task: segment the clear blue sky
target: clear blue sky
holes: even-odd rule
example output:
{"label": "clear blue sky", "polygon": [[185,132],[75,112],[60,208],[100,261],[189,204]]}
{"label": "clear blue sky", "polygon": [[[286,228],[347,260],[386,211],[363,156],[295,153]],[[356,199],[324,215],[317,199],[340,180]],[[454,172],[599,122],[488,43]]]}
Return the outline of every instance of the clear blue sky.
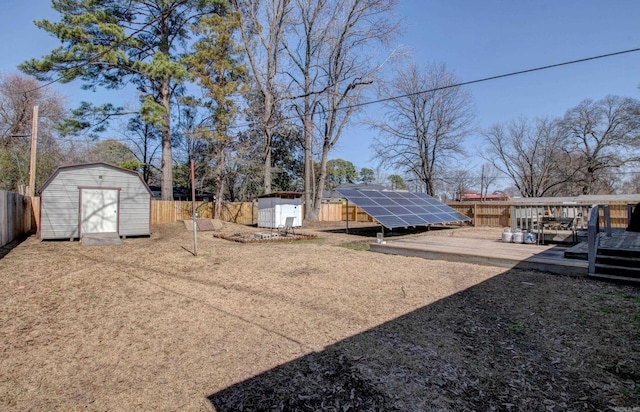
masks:
{"label": "clear blue sky", "polygon": [[[640,48],[640,0],[597,1],[593,0],[546,0],[524,1],[472,0],[400,1],[399,15],[404,19],[404,34],[398,41],[410,49],[417,64],[444,63],[462,82],[629,49]],[[476,108],[478,127],[487,127],[495,123],[507,122],[518,117],[559,116],[585,98],[599,99],[609,94],[640,98],[640,51],[630,54],[492,81],[469,86]],[[351,161],[357,166],[374,166],[376,162],[369,162],[372,153],[368,149],[373,131],[359,128],[349,132],[334,155]],[[477,135],[468,140],[468,151],[476,154],[480,140]],[[472,158],[470,163],[481,164],[483,159]]]}
{"label": "clear blue sky", "polygon": [[[445,63],[462,81],[466,81],[640,47],[640,0],[537,0],[533,1],[463,0],[399,0],[398,16],[403,19],[403,35],[395,42],[410,49],[417,64]],[[478,127],[486,127],[498,122],[506,122],[518,117],[559,116],[585,98],[599,99],[609,94],[640,98],[640,52],[468,86],[476,108]],[[44,18],[55,19],[49,0],[4,0],[0,21],[0,72],[5,73],[15,70],[16,65],[32,57],[40,57],[56,46],[56,40],[34,26],[32,21]],[[374,132],[360,126],[355,126],[347,130],[332,158],[342,158],[352,162],[358,167],[375,167],[369,147]],[[101,103],[110,99],[106,92],[93,93],[81,90],[79,82],[55,87],[68,97],[71,107],[84,100]],[[469,152],[477,152],[480,138],[472,136],[468,142]],[[482,160],[472,156],[468,163],[481,164]],[[114,100],[120,102],[128,97],[121,92]],[[371,114],[378,110],[374,104],[365,110]]]}

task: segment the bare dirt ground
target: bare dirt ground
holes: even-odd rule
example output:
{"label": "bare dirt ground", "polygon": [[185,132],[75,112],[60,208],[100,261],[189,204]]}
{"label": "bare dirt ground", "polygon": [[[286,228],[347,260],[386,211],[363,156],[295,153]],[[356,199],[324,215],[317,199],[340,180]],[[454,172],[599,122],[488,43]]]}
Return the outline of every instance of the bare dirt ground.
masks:
{"label": "bare dirt ground", "polygon": [[[214,238],[212,232],[198,233],[198,256],[193,256],[192,234],[180,223],[155,227],[150,238],[127,239],[119,246],[83,247],[77,242],[41,242],[33,236],[0,257],[0,410],[111,410],[292,410],[370,411],[487,410],[629,410],[640,405],[640,288],[541,273],[378,254],[364,250],[379,228],[352,228],[351,235],[325,225],[308,225],[303,231],[320,236],[306,241],[243,244]],[[466,228],[429,231],[427,235],[499,238],[500,230]],[[227,224],[222,231],[229,235],[257,232],[256,228]]]}

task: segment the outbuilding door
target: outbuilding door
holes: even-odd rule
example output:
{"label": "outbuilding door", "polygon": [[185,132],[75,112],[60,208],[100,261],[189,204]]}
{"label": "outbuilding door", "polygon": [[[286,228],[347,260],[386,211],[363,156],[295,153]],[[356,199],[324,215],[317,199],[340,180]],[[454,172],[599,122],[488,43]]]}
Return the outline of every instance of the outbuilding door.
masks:
{"label": "outbuilding door", "polygon": [[118,190],[108,189],[81,189],[81,234],[102,233],[117,233],[118,229]]}

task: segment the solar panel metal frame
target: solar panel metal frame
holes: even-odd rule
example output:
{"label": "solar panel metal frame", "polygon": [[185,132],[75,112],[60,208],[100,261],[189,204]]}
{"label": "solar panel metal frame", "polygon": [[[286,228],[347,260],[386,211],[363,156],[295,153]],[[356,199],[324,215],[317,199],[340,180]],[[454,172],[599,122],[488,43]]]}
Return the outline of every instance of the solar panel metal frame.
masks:
{"label": "solar panel metal frame", "polygon": [[356,205],[372,217],[382,225],[390,229],[402,227],[428,226],[433,224],[456,223],[472,220],[465,215],[424,193],[369,190],[362,190],[351,188],[337,188],[336,190],[350,202]]}

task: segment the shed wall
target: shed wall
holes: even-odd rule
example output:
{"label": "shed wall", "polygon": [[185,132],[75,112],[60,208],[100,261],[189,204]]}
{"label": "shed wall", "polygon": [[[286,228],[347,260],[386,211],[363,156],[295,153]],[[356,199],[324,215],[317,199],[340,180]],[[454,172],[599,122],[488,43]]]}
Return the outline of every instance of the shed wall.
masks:
{"label": "shed wall", "polygon": [[137,175],[102,165],[96,166],[84,166],[59,170],[41,194],[41,215],[40,238],[45,239],[70,239],[79,237],[78,229],[79,217],[80,187],[120,189],[119,200],[119,236],[150,235],[150,208],[151,196],[144,184]]}

